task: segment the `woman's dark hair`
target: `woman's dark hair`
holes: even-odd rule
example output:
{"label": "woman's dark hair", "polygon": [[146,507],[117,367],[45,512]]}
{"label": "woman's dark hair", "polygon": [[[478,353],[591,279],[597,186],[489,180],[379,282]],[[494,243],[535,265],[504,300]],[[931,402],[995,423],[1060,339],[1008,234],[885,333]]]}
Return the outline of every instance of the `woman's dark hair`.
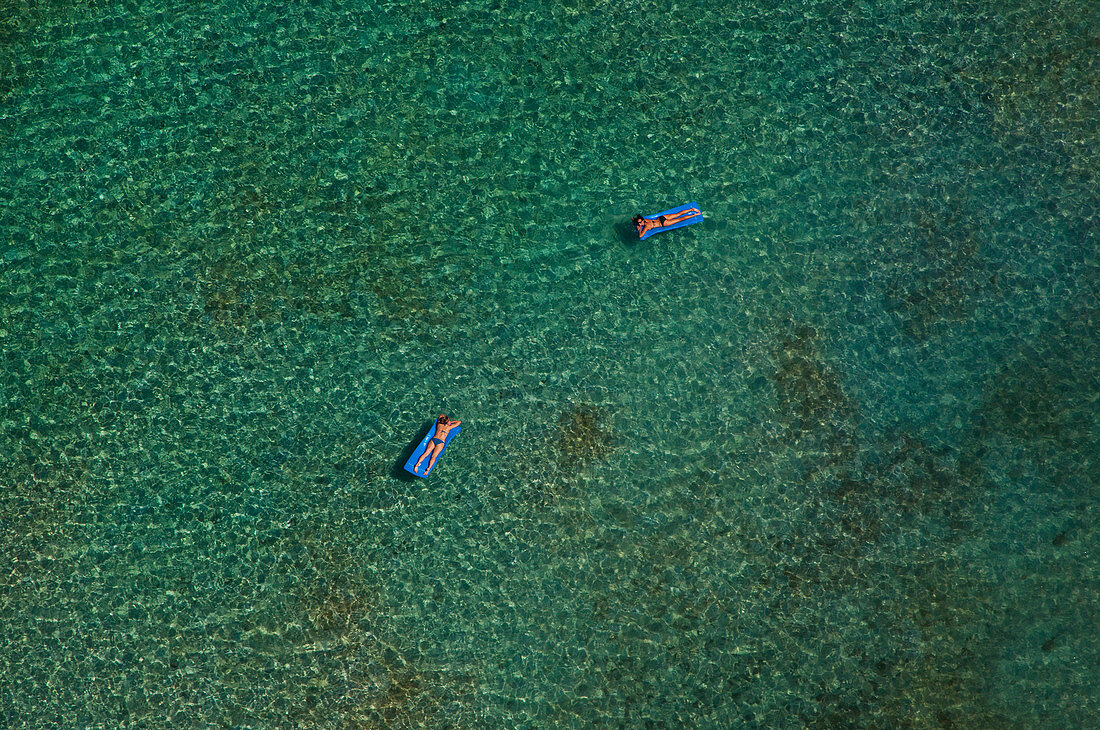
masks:
{"label": "woman's dark hair", "polygon": [[441,414],[437,419],[437,423],[442,423],[450,419],[444,414]]}

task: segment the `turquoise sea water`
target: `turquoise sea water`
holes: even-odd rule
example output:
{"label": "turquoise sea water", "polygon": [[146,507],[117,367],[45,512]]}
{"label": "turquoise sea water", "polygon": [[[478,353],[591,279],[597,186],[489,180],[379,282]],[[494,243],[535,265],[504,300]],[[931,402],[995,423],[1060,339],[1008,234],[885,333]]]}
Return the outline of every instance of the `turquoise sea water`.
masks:
{"label": "turquoise sea water", "polygon": [[[1088,0],[688,3],[631,2],[51,2],[0,2],[0,723],[7,727],[850,728],[1086,728],[1100,715],[1098,515],[1100,380],[1100,6]],[[464,429],[428,480],[407,479],[399,467],[429,420],[442,410],[462,419]],[[635,242],[628,219],[694,199],[707,214],[705,223]]]}

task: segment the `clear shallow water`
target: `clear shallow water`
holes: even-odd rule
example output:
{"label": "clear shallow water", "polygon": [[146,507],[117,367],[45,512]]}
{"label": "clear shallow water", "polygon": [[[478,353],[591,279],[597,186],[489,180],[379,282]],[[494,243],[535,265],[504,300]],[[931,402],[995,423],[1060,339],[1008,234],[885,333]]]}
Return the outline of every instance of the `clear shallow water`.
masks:
{"label": "clear shallow water", "polygon": [[[85,9],[14,3],[0,25],[0,339],[5,362],[0,378],[0,715],[9,726],[460,727],[1086,727],[1098,709],[1096,484],[1098,480],[1097,187],[1100,16],[1092,3],[803,4],[796,5],[494,4],[207,6],[93,3]],[[398,469],[422,425],[442,409],[463,419],[464,430],[428,481],[405,480]],[[630,214],[698,200],[708,221],[637,244],[625,230]]]}

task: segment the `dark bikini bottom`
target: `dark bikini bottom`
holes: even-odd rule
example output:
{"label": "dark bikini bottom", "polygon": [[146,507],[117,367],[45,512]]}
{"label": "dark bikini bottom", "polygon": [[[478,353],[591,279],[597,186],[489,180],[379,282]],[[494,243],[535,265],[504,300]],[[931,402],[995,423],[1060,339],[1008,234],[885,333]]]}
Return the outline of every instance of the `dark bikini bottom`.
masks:
{"label": "dark bikini bottom", "polygon": [[432,443],[442,445],[444,442],[444,440],[437,438],[433,437],[431,440]]}

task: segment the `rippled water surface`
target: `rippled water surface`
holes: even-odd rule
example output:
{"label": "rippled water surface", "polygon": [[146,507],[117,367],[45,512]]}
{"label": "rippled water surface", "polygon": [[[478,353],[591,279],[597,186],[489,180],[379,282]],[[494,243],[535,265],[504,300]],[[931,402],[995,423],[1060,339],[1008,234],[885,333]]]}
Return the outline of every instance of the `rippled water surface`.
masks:
{"label": "rippled water surface", "polygon": [[[210,2],[0,2],[0,721],[8,727],[847,728],[1085,728],[1100,714],[1100,575],[1097,570],[1100,415],[1100,6],[1087,0],[690,3],[616,2]],[[428,480],[412,479],[399,468],[430,419],[445,410],[464,426]],[[705,223],[636,242],[628,219],[693,200],[704,208]]]}

